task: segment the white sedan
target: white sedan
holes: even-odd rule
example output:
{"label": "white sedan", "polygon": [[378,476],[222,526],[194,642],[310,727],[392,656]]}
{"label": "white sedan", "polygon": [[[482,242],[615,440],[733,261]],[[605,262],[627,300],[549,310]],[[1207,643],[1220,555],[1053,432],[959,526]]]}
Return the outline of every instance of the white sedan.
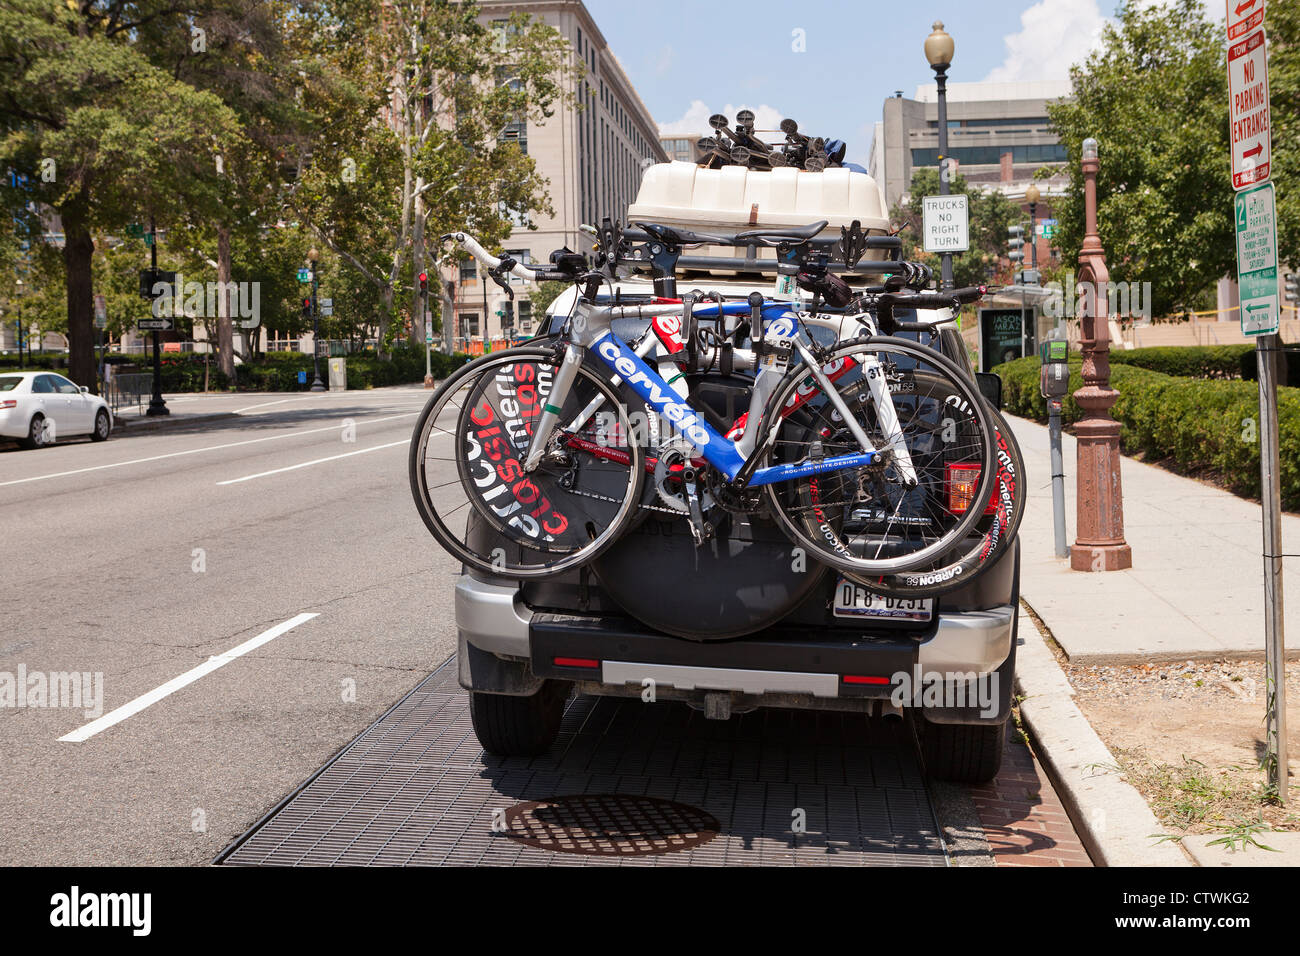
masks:
{"label": "white sedan", "polygon": [[0,437],[18,439],[25,448],[38,448],[70,435],[88,435],[96,442],[109,438],[112,417],[106,402],[56,372],[38,371],[0,372]]}

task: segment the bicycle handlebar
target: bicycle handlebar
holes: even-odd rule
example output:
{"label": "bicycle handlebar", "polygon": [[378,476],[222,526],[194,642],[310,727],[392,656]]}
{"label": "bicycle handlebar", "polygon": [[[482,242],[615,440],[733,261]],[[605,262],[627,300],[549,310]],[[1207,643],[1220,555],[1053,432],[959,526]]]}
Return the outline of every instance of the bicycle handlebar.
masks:
{"label": "bicycle handlebar", "polygon": [[[491,255],[471,236],[463,231],[444,234],[441,238],[441,242],[453,241],[459,244],[476,259],[492,270],[501,267],[502,259]],[[547,274],[553,272],[544,266],[531,266],[516,261],[509,271],[512,275],[530,282],[543,280],[549,278],[568,278],[557,273],[552,276]]]}

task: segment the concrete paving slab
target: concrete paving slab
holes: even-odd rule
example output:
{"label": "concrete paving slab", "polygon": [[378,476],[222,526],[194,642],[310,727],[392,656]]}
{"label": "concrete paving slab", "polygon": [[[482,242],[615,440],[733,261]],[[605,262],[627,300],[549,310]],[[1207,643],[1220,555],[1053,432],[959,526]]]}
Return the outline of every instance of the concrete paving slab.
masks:
{"label": "concrete paving slab", "polygon": [[[1022,595],[1042,618],[1071,660],[1083,663],[1190,660],[1213,658],[1261,659],[1263,652],[1263,596],[1262,517],[1259,504],[1126,456],[1122,461],[1126,539],[1133,551],[1133,569],[1094,573],[1071,571],[1068,560],[1054,557],[1048,429],[1029,420],[1007,416],[1025,457],[1028,503],[1020,534],[1022,546]],[[1063,437],[1067,543],[1074,541],[1077,442],[1068,434]],[[1284,570],[1284,592],[1300,596],[1300,562],[1288,561]],[[1284,603],[1286,630],[1300,635],[1300,599]],[[1300,515],[1283,515],[1283,542],[1300,542]],[[1288,658],[1300,658],[1300,641],[1293,639]]]}

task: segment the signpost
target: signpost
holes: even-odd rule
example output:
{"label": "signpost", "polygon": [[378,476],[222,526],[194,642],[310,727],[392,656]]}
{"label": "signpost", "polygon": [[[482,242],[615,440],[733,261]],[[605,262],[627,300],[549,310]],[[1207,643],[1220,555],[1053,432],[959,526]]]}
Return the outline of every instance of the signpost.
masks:
{"label": "signpost", "polygon": [[310,270],[306,268],[300,268],[297,272],[297,279],[299,283],[306,284],[311,281],[311,277]]}
{"label": "signpost", "polygon": [[1242,332],[1256,338],[1260,418],[1259,425],[1265,607],[1265,754],[1263,763],[1269,785],[1282,805],[1287,804],[1289,793],[1283,605],[1279,432],[1277,398],[1278,370],[1280,353],[1275,196],[1271,181],[1271,131],[1263,0],[1227,0],[1227,19],[1231,176],[1235,197],[1235,219]]}
{"label": "signpost", "polygon": [[137,324],[140,330],[149,331],[168,331],[174,329],[174,320],[169,317],[150,317],[140,319]]}
{"label": "signpost", "polygon": [[969,244],[969,214],[967,197],[964,193],[923,197],[923,228],[924,248],[926,252],[954,253],[967,251]]}
{"label": "signpost", "polygon": [[[1258,0],[1250,3],[1228,2],[1229,46],[1227,55],[1229,92],[1230,132],[1233,188],[1239,190],[1269,180],[1271,168],[1271,139],[1265,34],[1262,26],[1264,1]],[[1244,16],[1233,22],[1236,9],[1243,9]],[[1258,20],[1248,10],[1258,5]],[[1240,39],[1233,39],[1233,29],[1239,30]],[[1253,22],[1258,25],[1252,28],[1246,25]]]}

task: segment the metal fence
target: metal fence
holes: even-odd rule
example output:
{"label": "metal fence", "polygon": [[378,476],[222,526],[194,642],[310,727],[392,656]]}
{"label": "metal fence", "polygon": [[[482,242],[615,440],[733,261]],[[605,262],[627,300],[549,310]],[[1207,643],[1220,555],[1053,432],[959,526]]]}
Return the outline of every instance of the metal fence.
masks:
{"label": "metal fence", "polygon": [[106,399],[114,412],[123,407],[134,405],[141,409],[152,396],[152,373],[127,373],[111,374],[107,376],[105,384]]}

